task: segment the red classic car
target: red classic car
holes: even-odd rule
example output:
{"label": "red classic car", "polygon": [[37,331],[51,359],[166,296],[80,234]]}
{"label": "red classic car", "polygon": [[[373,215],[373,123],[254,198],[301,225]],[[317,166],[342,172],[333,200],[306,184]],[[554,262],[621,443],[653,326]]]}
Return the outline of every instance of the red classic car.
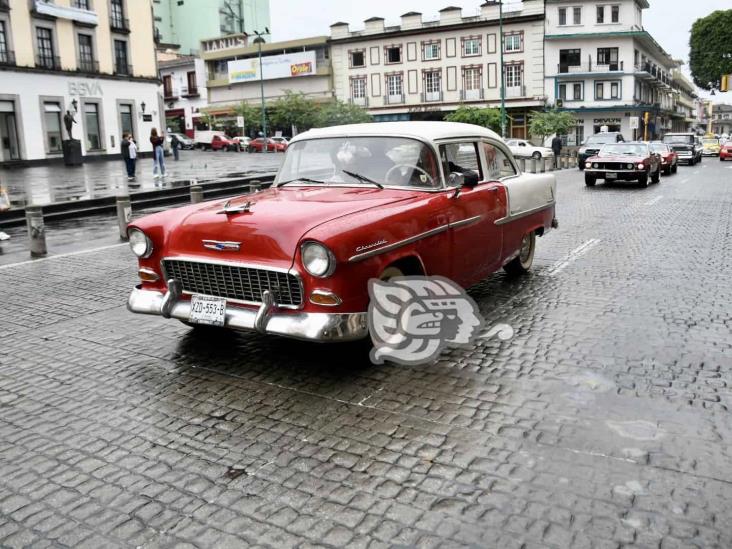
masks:
{"label": "red classic car", "polygon": [[661,168],[665,176],[673,173],[677,173],[678,167],[678,154],[673,148],[666,144],[661,142],[650,142],[651,151],[661,156]]}
{"label": "red classic car", "polygon": [[585,166],[585,182],[587,186],[595,186],[597,179],[603,179],[607,182],[620,180],[625,181],[637,180],[641,186],[647,187],[649,182],[658,183],[660,179],[661,163],[661,156],[653,152],[649,144],[644,142],[628,142],[626,143],[616,143],[603,145],[597,155],[587,159]]}
{"label": "red classic car", "polygon": [[239,149],[238,141],[222,136],[218,135],[214,135],[211,140],[210,147],[213,151],[219,150],[230,151],[234,151]]}
{"label": "red classic car", "polygon": [[444,122],[395,122],[323,128],[302,133],[293,139],[271,189],[226,200],[215,200],[149,215],[128,225],[130,246],[139,260],[140,284],[133,289],[127,304],[130,311],[174,318],[192,326],[204,324],[319,341],[343,341],[367,337],[368,281],[404,275],[442,275],[467,288],[502,267],[511,274],[526,273],[533,261],[536,239],[557,225],[555,217],[556,180],[552,174],[522,174],[508,147],[495,132],[473,125]]}
{"label": "red classic car", "polygon": [[721,161],[732,159],[732,140],[725,143],[721,148],[719,157]]}
{"label": "red classic car", "polygon": [[[274,152],[285,152],[288,146],[287,142],[282,142],[273,140],[272,138],[267,138],[267,151]],[[262,152],[264,145],[264,138],[257,138],[250,141],[248,148],[248,152]]]}

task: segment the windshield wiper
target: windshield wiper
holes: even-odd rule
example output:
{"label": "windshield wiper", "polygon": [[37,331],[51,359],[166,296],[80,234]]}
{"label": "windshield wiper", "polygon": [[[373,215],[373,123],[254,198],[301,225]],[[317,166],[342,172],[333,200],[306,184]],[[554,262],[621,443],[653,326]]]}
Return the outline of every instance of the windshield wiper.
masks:
{"label": "windshield wiper", "polygon": [[340,170],[346,174],[358,180],[376,185],[378,188],[383,189],[384,187],[383,185],[363,175],[346,170]]}
{"label": "windshield wiper", "polygon": [[297,177],[299,178],[294,178],[277,184],[277,188],[293,182],[306,182],[320,184],[326,184],[326,182],[306,177]]}

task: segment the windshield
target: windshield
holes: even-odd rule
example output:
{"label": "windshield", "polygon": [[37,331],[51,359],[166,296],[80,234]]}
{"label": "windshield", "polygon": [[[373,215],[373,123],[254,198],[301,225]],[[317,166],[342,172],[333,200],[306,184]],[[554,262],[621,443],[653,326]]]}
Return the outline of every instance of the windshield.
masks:
{"label": "windshield", "polygon": [[667,143],[692,144],[694,143],[694,136],[688,135],[665,135],[662,142]]}
{"label": "windshield", "polygon": [[608,144],[604,145],[599,152],[598,156],[612,156],[621,155],[644,156],[648,154],[648,146],[644,144],[635,144],[620,143],[616,144]]}
{"label": "windshield", "polygon": [[655,143],[650,145],[650,147],[653,152],[660,153],[664,153],[669,152],[668,146],[664,144],[661,144]]}
{"label": "windshield", "polygon": [[708,144],[717,145],[719,144],[719,140],[712,138],[706,138],[702,140],[703,145],[704,144]]}
{"label": "windshield", "polygon": [[311,180],[302,184],[363,185],[371,185],[368,180],[385,185],[428,188],[435,188],[441,186],[437,160],[432,149],[420,141],[407,138],[361,137],[313,139],[293,142],[287,149],[284,163],[276,179],[275,184],[290,182],[297,183],[298,178]]}
{"label": "windshield", "polygon": [[616,143],[617,139],[616,134],[598,134],[588,138],[585,145],[598,145],[603,144]]}

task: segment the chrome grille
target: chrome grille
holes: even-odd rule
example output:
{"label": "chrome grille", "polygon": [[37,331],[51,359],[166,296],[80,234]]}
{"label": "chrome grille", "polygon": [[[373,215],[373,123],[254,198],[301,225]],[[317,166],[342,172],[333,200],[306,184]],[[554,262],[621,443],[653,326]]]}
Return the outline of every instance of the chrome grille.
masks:
{"label": "chrome grille", "polygon": [[302,289],[299,279],[293,274],[278,271],[238,266],[231,264],[208,263],[194,261],[165,259],[163,263],[166,278],[179,280],[185,293],[201,294],[254,303],[261,303],[264,290],[272,292],[278,305],[296,307],[302,305]]}

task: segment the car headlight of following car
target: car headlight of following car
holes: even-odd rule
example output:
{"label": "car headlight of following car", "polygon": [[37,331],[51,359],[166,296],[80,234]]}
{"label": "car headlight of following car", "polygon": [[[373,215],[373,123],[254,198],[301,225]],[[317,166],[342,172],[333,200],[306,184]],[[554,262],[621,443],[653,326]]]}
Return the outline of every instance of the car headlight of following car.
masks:
{"label": "car headlight of following car", "polygon": [[597,163],[593,163],[592,166],[594,169],[598,169],[599,168],[599,164]]}
{"label": "car headlight of following car", "polygon": [[327,247],[320,243],[312,241],[309,241],[302,244],[301,249],[302,262],[304,267],[308,273],[316,277],[323,278],[330,276],[334,272],[336,265],[335,258],[333,254]]}
{"label": "car headlight of following car", "polygon": [[140,258],[149,258],[153,251],[153,246],[152,242],[143,231],[133,228],[128,231],[128,240],[131,249],[136,256]]}
{"label": "car headlight of following car", "polygon": [[633,169],[633,165],[632,163],[628,163],[630,164],[626,164],[628,165],[626,166],[628,170],[632,170]]}

